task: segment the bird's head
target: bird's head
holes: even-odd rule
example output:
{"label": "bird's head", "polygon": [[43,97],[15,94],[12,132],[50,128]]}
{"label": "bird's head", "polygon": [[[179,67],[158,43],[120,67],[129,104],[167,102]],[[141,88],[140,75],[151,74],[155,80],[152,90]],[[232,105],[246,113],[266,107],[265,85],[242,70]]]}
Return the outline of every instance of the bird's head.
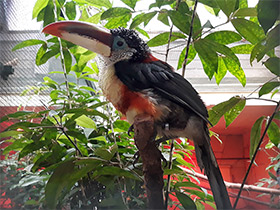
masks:
{"label": "bird's head", "polygon": [[122,60],[126,60],[139,61],[143,60],[149,56],[150,52],[149,48],[145,42],[141,39],[135,31],[123,28],[119,28],[108,30],[104,29],[88,23],[75,21],[63,21],[59,22],[53,23],[44,28],[42,32],[56,36],[92,51],[108,59],[112,62],[115,63]]}

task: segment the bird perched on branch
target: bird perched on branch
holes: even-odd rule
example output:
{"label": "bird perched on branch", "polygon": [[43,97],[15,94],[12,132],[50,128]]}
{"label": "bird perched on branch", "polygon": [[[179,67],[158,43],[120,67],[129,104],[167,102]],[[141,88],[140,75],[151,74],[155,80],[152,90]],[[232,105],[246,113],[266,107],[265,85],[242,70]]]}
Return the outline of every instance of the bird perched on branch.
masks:
{"label": "bird perched on branch", "polygon": [[99,82],[101,88],[104,94],[117,110],[124,114],[132,125],[135,117],[141,114],[147,114],[153,117],[155,124],[157,135],[167,139],[179,137],[185,137],[193,140],[194,142],[198,165],[204,171],[208,178],[218,210],[219,209],[232,209],[225,185],[215,157],[211,147],[208,126],[209,122],[207,109],[196,91],[189,82],[180,75],[176,73],[170,65],[154,57],[146,43],[141,39],[135,31],[122,28],[113,29],[109,31],[87,23],[71,21],[63,21],[48,25],[43,30],[44,33],[51,34],[86,48],[99,54],[103,60],[103,64],[100,69]]}

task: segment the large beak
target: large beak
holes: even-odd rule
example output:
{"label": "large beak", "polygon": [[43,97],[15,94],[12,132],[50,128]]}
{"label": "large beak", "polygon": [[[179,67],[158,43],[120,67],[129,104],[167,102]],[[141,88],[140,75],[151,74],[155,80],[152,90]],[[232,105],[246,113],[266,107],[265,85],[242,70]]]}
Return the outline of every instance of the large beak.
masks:
{"label": "large beak", "polygon": [[68,41],[92,51],[104,56],[109,57],[111,54],[111,47],[113,42],[113,38],[110,32],[88,23],[75,21],[61,21],[54,23],[50,24],[43,29],[43,32],[49,34],[56,36]]}

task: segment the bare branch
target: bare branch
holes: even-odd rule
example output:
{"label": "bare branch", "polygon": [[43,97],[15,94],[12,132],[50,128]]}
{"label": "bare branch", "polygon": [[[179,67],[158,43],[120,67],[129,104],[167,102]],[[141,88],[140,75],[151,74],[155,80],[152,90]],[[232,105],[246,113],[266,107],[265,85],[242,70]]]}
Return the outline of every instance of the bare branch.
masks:
{"label": "bare branch", "polygon": [[239,198],[248,176],[251,168],[255,160],[257,154],[259,150],[261,144],[271,123],[280,106],[280,101],[279,101],[273,113],[269,119],[262,136],[260,140],[258,145],[257,146],[248,168],[244,178],[239,191],[233,208],[235,209],[237,205]]}
{"label": "bare branch", "polygon": [[192,17],[190,26],[190,30],[188,39],[187,44],[185,58],[183,64],[182,73],[183,78],[185,74],[185,72],[187,61],[188,55],[190,43],[191,43],[191,39],[193,31],[193,25],[196,11],[198,0],[195,0],[195,1]]}
{"label": "bare branch", "polygon": [[[280,191],[279,189],[263,187],[260,187],[252,185],[248,185],[244,184],[243,189],[244,189],[248,191],[252,191],[262,193],[272,194],[276,195],[280,195]],[[188,169],[180,167],[182,169],[188,174],[194,175],[199,178],[204,180],[208,180],[207,176],[204,175],[199,173],[195,173],[192,171]],[[227,188],[234,189],[240,189],[241,187],[241,183],[236,183],[228,182],[224,181]]]}

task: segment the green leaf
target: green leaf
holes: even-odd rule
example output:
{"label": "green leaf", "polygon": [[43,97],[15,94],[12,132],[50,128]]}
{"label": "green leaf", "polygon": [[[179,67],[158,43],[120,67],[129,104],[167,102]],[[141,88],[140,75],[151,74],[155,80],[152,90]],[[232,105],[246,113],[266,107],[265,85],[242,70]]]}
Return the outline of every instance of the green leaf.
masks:
{"label": "green leaf", "polygon": [[259,92],[259,97],[261,97],[261,96],[269,93],[275,88],[280,86],[280,82],[276,81],[278,82],[268,82],[263,85]]}
{"label": "green leaf", "polygon": [[250,62],[252,63],[252,62],[256,57],[258,62],[259,61],[263,58],[265,54],[267,54],[272,50],[279,45],[280,45],[280,38],[279,34],[280,28],[280,24],[279,24],[271,30],[267,35],[267,37],[256,44],[252,51],[250,58]]}
{"label": "green leaf", "polygon": [[32,19],[33,19],[38,16],[38,15],[42,9],[43,9],[47,6],[49,1],[47,0],[37,0],[34,6],[32,14]]}
{"label": "green leaf", "polygon": [[69,20],[74,20],[76,17],[76,5],[72,0],[71,2],[67,2],[65,5],[66,14]]}
{"label": "green leaf", "polygon": [[229,100],[218,104],[211,108],[208,113],[209,113],[209,120],[213,126],[217,124],[222,116],[228,112],[237,105],[240,101],[244,100],[244,99],[238,96],[236,96],[229,99]]}
{"label": "green leaf", "polygon": [[[169,38],[170,34],[169,32],[163,32],[149,40],[147,43],[149,46],[150,47],[160,46],[168,43]],[[172,42],[178,39],[183,38],[183,39],[187,37],[183,34],[179,32],[173,32],[171,38],[170,37],[170,42]]]}
{"label": "green leaf", "polygon": [[64,62],[67,75],[68,73],[69,75],[70,69],[71,71],[72,61],[72,57],[68,49],[63,49]]}
{"label": "green leaf", "polygon": [[250,44],[243,44],[239,45],[231,47],[232,52],[236,54],[250,54],[252,50],[254,47],[254,45]]}
{"label": "green leaf", "polygon": [[278,111],[274,116],[273,120],[274,119],[276,119],[280,120],[280,111]]}
{"label": "green leaf", "polygon": [[58,89],[57,88],[56,86],[59,84],[57,83],[49,77],[46,76],[42,79],[44,79],[44,83],[43,84],[47,85],[52,88],[54,89]]}
{"label": "green leaf", "polygon": [[42,44],[46,44],[43,40],[33,39],[29,39],[31,40],[26,40],[22,42],[21,42],[15,46],[13,47],[12,51],[13,51],[26,47],[36,45]]}
{"label": "green leaf", "polygon": [[211,42],[204,39],[201,39],[195,42],[194,43],[194,47],[200,58],[204,68],[204,70],[208,77],[211,79],[218,68],[218,56],[215,50],[212,48],[213,46],[209,44]]}
{"label": "green leaf", "polygon": [[178,154],[174,154],[174,157],[176,157],[176,162],[180,165],[185,166],[191,168],[193,167],[193,165],[185,160]]}
{"label": "green leaf", "polygon": [[113,125],[114,127],[114,129],[118,129],[120,133],[121,132],[127,132],[130,126],[130,124],[126,121],[120,120],[116,120]]}
{"label": "green leaf", "polygon": [[112,18],[126,15],[127,14],[131,14],[132,11],[130,9],[122,7],[113,7],[115,8],[111,8],[103,12],[103,14],[101,16],[101,20],[107,19],[108,18]]}
{"label": "green leaf", "polygon": [[251,159],[257,148],[258,143],[259,145],[260,139],[261,131],[263,120],[264,122],[264,116],[263,116],[258,119],[257,120],[254,124],[251,129],[250,138],[250,159]]}
{"label": "green leaf", "polygon": [[277,181],[277,177],[270,171],[268,171],[269,176],[274,180]]}
{"label": "green leaf", "polygon": [[184,15],[178,12],[174,11],[168,11],[168,14],[173,24],[181,31],[186,34],[189,34],[189,30],[190,26],[191,16],[189,15]]}
{"label": "green leaf", "polygon": [[142,13],[134,17],[132,22],[130,26],[130,29],[136,28],[139,25],[144,22],[144,26],[146,26],[149,22],[157,13],[158,12],[151,12],[147,13]]}
{"label": "green leaf", "polygon": [[234,54],[230,48],[225,45],[217,43],[217,42],[206,40],[207,42],[207,46],[208,46],[216,50],[216,52],[217,52],[224,55],[225,56],[227,57],[224,57],[232,60],[232,61],[236,63],[236,65],[240,66],[240,63],[238,57]]}
{"label": "green leaf", "polygon": [[225,64],[226,65],[229,72],[239,80],[243,87],[244,86],[246,85],[246,77],[244,72],[241,66],[231,59],[230,59],[227,57],[223,57],[223,60]]}
{"label": "green leaf", "polygon": [[139,178],[131,172],[127,170],[119,168],[120,167],[110,166],[106,166],[104,167],[99,169],[98,171],[96,170],[93,175],[94,176],[106,175],[115,176],[121,177],[122,176],[133,179],[138,180],[139,180]]}
{"label": "green leaf", "polygon": [[88,50],[80,56],[79,59],[78,63],[78,67],[82,67],[84,64],[93,59],[96,57],[96,53],[93,52],[89,50]]}
{"label": "green leaf", "polygon": [[0,119],[0,123],[5,122],[3,121],[7,121],[11,119],[16,119],[20,118],[19,119],[29,115],[35,114],[35,112],[29,111],[17,111],[17,112],[9,114],[5,116]]}
{"label": "green leaf", "polygon": [[[193,46],[194,45],[190,45],[189,47],[188,58],[187,56],[187,61],[186,65],[193,61],[193,60],[195,57],[197,53]],[[182,67],[185,57],[186,51],[186,47],[181,51],[180,56],[178,62],[177,69],[183,68]]]}
{"label": "green leaf", "polygon": [[38,67],[40,65],[40,61],[43,55],[46,53],[47,49],[47,44],[43,44],[39,49],[37,52],[36,57],[36,61],[35,62]]}
{"label": "green leaf", "polygon": [[136,27],[135,30],[137,31],[149,39],[150,39],[149,34],[144,30],[138,27]]}
{"label": "green leaf", "polygon": [[54,14],[55,12],[54,5],[53,1],[49,0],[48,3],[49,4],[45,7],[43,17],[43,27],[44,27],[49,24],[55,22],[55,14]]}
{"label": "green leaf", "polygon": [[169,26],[169,23],[167,11],[166,13],[165,10],[161,10],[158,15],[158,18],[156,18],[164,24],[168,26]]}
{"label": "green leaf", "polygon": [[175,188],[183,187],[192,188],[196,188],[201,190],[201,187],[194,183],[189,181],[184,181],[182,182],[178,182],[175,184]]}
{"label": "green leaf", "polygon": [[[257,14],[258,20],[263,29],[264,29],[265,33],[273,26],[277,19],[279,15],[280,1],[278,0],[261,0],[258,2],[257,9]],[[279,32],[278,30],[278,34],[279,36]]]}
{"label": "green leaf", "polygon": [[42,56],[40,60],[39,65],[41,65],[45,63],[51,58],[55,56],[59,53],[60,53],[59,49],[58,47],[54,47],[54,48],[48,51]]}
{"label": "green leaf", "polygon": [[94,24],[98,24],[101,18],[102,12],[101,12],[94,14],[94,15],[82,21],[89,22]]}
{"label": "green leaf", "polygon": [[138,1],[139,0],[122,0],[123,4],[124,3],[131,8],[134,9],[136,4]]}
{"label": "green leaf", "polygon": [[45,200],[48,208],[51,209],[56,209],[57,203],[63,199],[63,198],[69,191],[74,184],[83,177],[94,168],[95,168],[95,165],[88,165],[84,167],[79,167],[75,166],[74,160],[73,158],[71,159],[61,163],[54,171],[54,172],[49,179],[45,189]]}
{"label": "green leaf", "polygon": [[18,139],[16,140],[11,144],[5,147],[2,153],[4,155],[10,154],[8,153],[11,151],[18,151],[25,147],[28,143],[22,141]]}
{"label": "green leaf", "polygon": [[267,68],[274,74],[278,76],[280,76],[280,58],[277,57],[273,57],[268,59],[264,62],[264,64],[266,67]]}
{"label": "green leaf", "polygon": [[246,100],[240,100],[236,105],[227,112],[224,115],[224,116],[226,123],[226,127],[228,127],[237,117],[242,111],[244,109],[246,102]]}
{"label": "green leaf", "polygon": [[267,131],[268,136],[271,142],[272,142],[277,148],[280,142],[280,131],[279,127],[276,123],[272,121]]}
{"label": "green leaf", "polygon": [[239,8],[248,8],[248,4],[247,0],[239,0]]}
{"label": "green leaf", "polygon": [[265,37],[264,31],[262,29],[259,25],[251,21],[245,19],[239,18],[231,20],[231,21],[236,30],[247,40],[251,43],[254,44],[258,43],[261,40]]}
{"label": "green leaf", "polygon": [[108,148],[105,148],[103,147],[95,149],[94,153],[96,153],[94,154],[104,159],[105,160],[111,160],[114,156],[117,151],[118,147],[117,144],[114,144],[114,145]]}
{"label": "green leaf", "polygon": [[187,194],[176,191],[176,196],[180,203],[183,207],[185,209],[196,209],[196,206],[194,202]]}
{"label": "green leaf", "polygon": [[22,134],[25,132],[16,131],[10,130],[12,131],[5,131],[0,133],[0,139],[3,138],[5,138],[20,135],[18,134]]}
{"label": "green leaf", "polygon": [[219,85],[222,79],[223,79],[227,72],[227,68],[221,56],[220,58],[219,56],[218,61],[218,68],[217,72],[214,73],[215,79],[217,84]]}
{"label": "green leaf", "polygon": [[[51,141],[35,141],[35,142],[28,144],[20,151],[18,158],[19,160],[24,157],[25,157],[29,154],[34,152],[42,148],[47,145],[50,145]],[[41,138],[42,136],[43,135],[38,135],[38,138]]]}
{"label": "green leaf", "polygon": [[130,13],[122,16],[121,16],[113,18],[110,18],[108,22],[106,23],[105,27],[109,29],[120,27],[127,27],[127,24],[130,20],[132,15]]}
{"label": "green leaf", "polygon": [[235,10],[236,2],[236,0],[216,0],[217,3],[220,9],[225,13],[227,17],[229,17],[231,13]]}
{"label": "green leaf", "polygon": [[211,40],[221,44],[225,45],[236,42],[241,40],[243,38],[240,35],[235,32],[231,31],[219,31],[211,33],[204,38],[210,40]]}
{"label": "green leaf", "polygon": [[[85,0],[88,4],[93,6],[102,7],[110,8],[112,7],[112,3],[108,0]],[[78,1],[76,0],[75,0],[76,2]]]}
{"label": "green leaf", "polygon": [[257,9],[255,8],[240,8],[234,13],[234,17],[253,17],[257,16]]}
{"label": "green leaf", "polygon": [[75,120],[77,124],[77,125],[81,126],[85,128],[91,128],[96,129],[96,125],[94,121],[90,118],[85,115],[81,115],[81,116],[75,119]]}

